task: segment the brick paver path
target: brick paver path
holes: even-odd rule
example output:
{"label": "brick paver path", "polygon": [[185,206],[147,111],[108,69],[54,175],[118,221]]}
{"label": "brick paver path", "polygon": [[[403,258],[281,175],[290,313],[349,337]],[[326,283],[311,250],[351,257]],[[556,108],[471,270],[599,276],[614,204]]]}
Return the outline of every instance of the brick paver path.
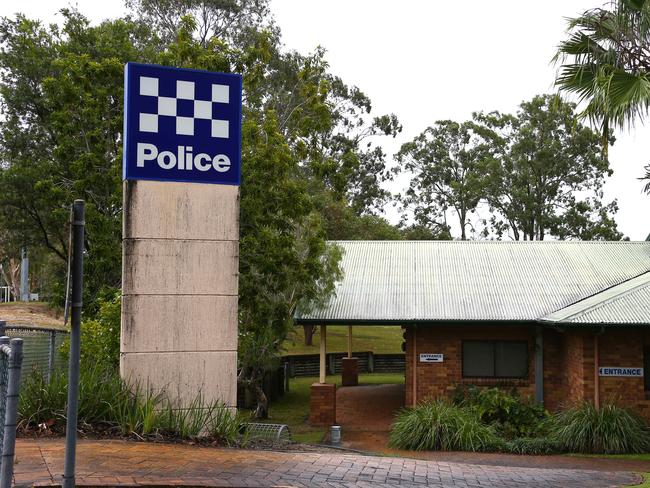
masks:
{"label": "brick paver path", "polygon": [[[189,446],[185,445],[142,443],[117,441],[79,441],[77,462],[77,484],[110,486],[123,485],[168,485],[261,487],[280,486],[311,487],[366,487],[423,486],[464,488],[475,487],[525,487],[564,488],[617,487],[636,483],[640,480],[634,473],[619,472],[506,467],[344,454],[253,451]],[[17,444],[17,462],[15,474],[17,486],[60,483],[63,466],[64,440],[36,440],[20,439]]]}

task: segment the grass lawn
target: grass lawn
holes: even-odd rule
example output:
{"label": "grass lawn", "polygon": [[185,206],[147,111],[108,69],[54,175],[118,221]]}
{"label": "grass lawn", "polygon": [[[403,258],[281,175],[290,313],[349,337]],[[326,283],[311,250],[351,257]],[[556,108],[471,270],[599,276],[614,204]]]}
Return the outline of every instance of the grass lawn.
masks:
{"label": "grass lawn", "polygon": [[8,324],[25,326],[64,329],[62,312],[51,309],[46,303],[40,302],[2,302],[0,305],[0,319],[5,320]]}
{"label": "grass lawn", "polygon": [[[376,353],[401,353],[402,333],[401,327],[395,326],[355,326],[353,330],[353,350],[358,352],[369,351]],[[320,329],[314,334],[312,346],[304,346],[304,330],[302,326],[296,326],[285,343],[286,354],[318,354],[320,342]],[[348,326],[327,326],[327,352],[347,352],[347,342]]]}
{"label": "grass lawn", "polygon": [[[312,427],[308,424],[310,385],[318,381],[317,377],[291,378],[288,392],[281,398],[269,406],[269,419],[261,421],[273,423],[287,424],[291,431],[293,439],[298,442],[309,443],[320,443],[324,437],[326,431],[322,428]],[[359,374],[359,384],[385,384],[404,383],[404,373],[390,374],[383,374],[374,373],[370,374]],[[327,376],[327,382],[341,385],[341,375]]]}
{"label": "grass lawn", "polygon": [[575,453],[573,454],[567,454],[570,456],[585,457],[606,458],[627,460],[642,461],[650,461],[650,453],[632,454],[587,454]]}

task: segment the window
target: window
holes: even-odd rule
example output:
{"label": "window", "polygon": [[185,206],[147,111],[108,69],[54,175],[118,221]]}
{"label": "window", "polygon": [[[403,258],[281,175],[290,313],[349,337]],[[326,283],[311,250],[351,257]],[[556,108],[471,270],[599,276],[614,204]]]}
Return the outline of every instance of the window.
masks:
{"label": "window", "polygon": [[528,342],[502,341],[462,341],[462,357],[463,377],[504,378],[524,378],[528,376]]}

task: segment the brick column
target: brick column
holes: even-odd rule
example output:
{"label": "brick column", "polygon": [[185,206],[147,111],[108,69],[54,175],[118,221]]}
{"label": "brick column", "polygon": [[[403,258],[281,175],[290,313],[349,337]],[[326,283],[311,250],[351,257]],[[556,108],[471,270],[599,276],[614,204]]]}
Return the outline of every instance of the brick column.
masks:
{"label": "brick column", "polygon": [[342,382],[342,386],[358,386],[358,358],[354,357],[350,357],[346,358],[345,357],[341,359]]}
{"label": "brick column", "polygon": [[315,383],[311,385],[310,398],[310,412],[309,423],[313,426],[323,426],[328,427],[336,424],[336,384]]}

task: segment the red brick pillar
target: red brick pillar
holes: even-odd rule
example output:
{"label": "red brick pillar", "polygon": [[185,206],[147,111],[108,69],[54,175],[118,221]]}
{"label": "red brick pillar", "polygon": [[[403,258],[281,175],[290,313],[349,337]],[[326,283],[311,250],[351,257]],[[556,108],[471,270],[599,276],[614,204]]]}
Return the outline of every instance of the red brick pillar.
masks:
{"label": "red brick pillar", "polygon": [[358,358],[352,357],[353,358],[345,357],[341,359],[342,386],[358,386]]}
{"label": "red brick pillar", "polygon": [[315,383],[311,385],[310,398],[310,412],[309,423],[313,426],[330,426],[336,424],[336,384]]}

